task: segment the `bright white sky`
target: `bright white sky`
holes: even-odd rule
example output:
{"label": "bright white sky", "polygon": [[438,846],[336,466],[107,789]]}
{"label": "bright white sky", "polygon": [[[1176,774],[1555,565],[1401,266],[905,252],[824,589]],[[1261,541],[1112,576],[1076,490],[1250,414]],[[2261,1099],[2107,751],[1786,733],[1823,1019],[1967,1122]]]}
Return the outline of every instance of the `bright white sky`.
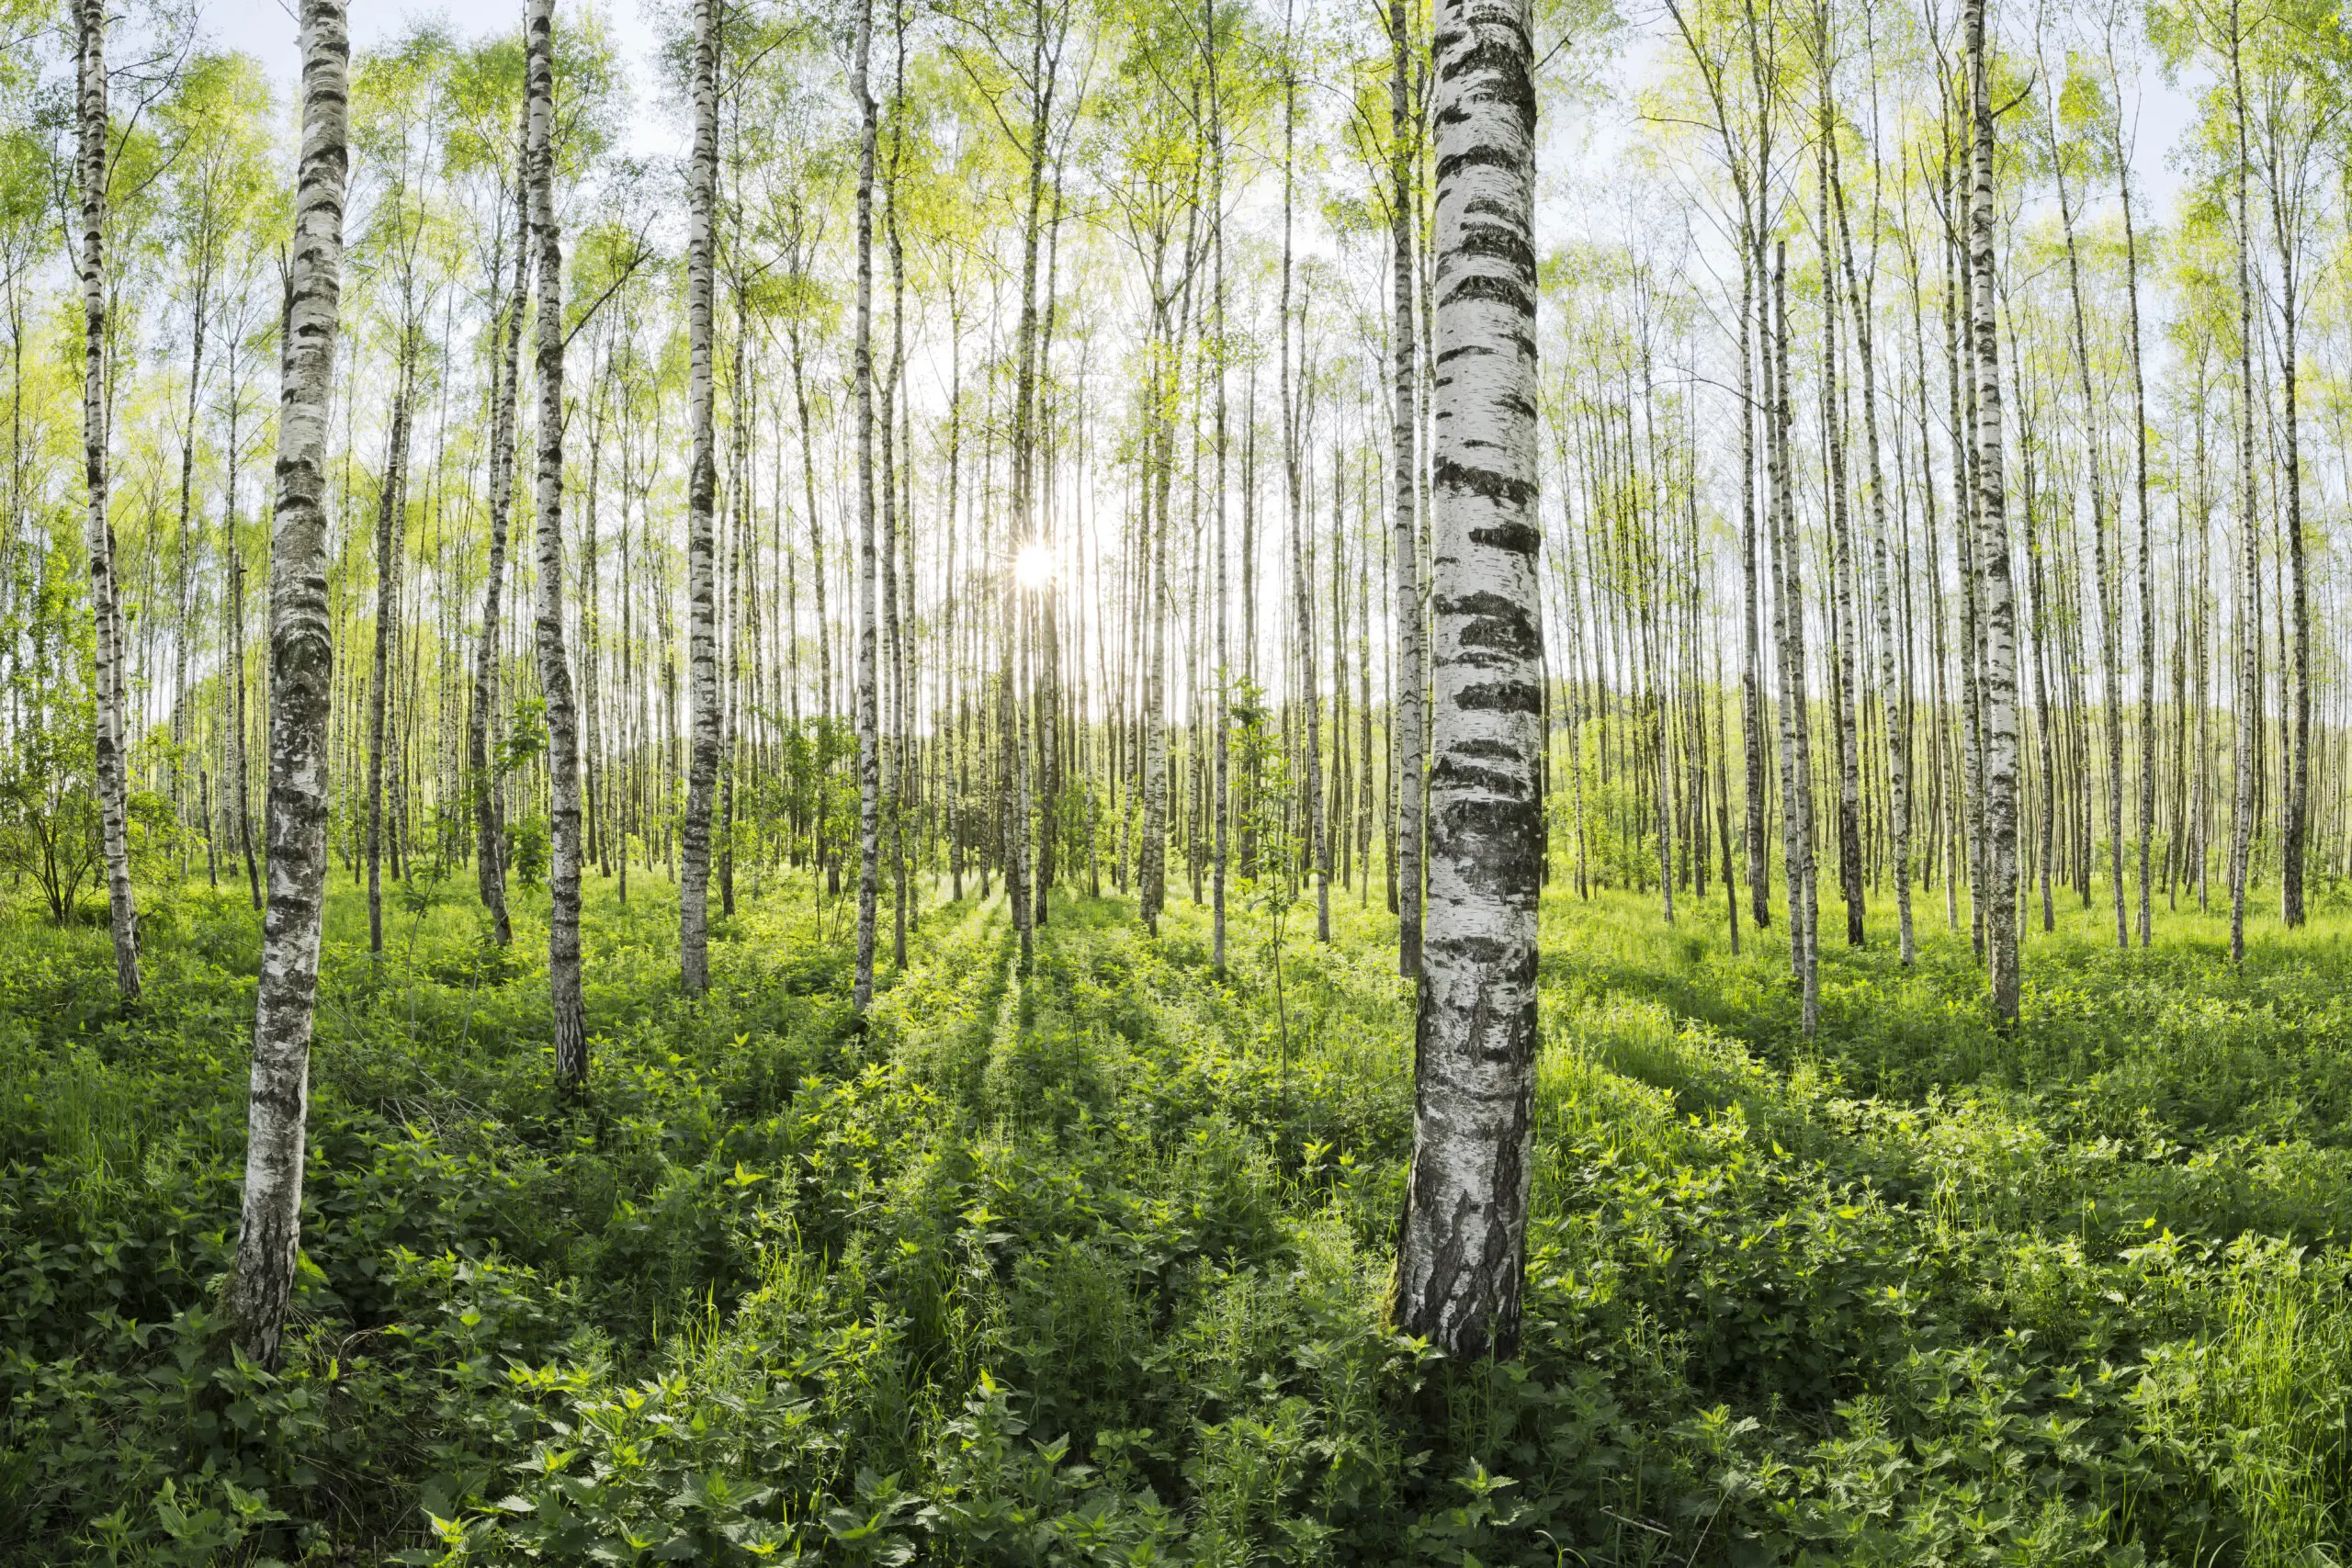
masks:
{"label": "bright white sky", "polygon": [[[684,0],[592,0],[616,33],[628,66],[626,79],[639,85],[639,101],[631,119],[630,151],[643,156],[683,152],[684,129],[650,86],[656,77],[653,62],[657,40],[647,13],[678,7]],[[2170,157],[2192,119],[2191,96],[2148,67],[2142,74],[2135,172],[2155,214],[2166,213],[2181,181]],[[291,86],[298,59],[294,0],[201,0],[201,24],[217,43],[255,55],[280,83]],[[390,39],[420,18],[438,19],[460,36],[480,36],[498,27],[519,27],[523,6],[515,0],[499,0],[455,6],[434,0],[359,0],[350,8],[354,49],[364,51]],[[1645,72],[1657,39],[1639,38],[1614,66],[1613,76],[1621,86]],[[1599,124],[1589,150],[1605,159],[1624,129]],[[1621,93],[1597,117],[1604,121],[1630,113],[1630,97]]]}
{"label": "bright white sky", "polygon": [[[639,100],[631,118],[630,152],[645,156],[683,150],[683,131],[650,85],[657,79],[653,62],[658,42],[646,11],[662,7],[664,0],[594,0],[619,41],[627,66],[625,80],[636,85]],[[290,90],[299,64],[298,27],[294,0],[200,0],[200,26],[214,44],[254,55],[286,93]],[[524,11],[519,0],[452,5],[432,0],[356,0],[350,7],[350,27],[355,52],[380,46],[423,19],[439,20],[459,38],[480,38],[499,28],[519,29]]]}

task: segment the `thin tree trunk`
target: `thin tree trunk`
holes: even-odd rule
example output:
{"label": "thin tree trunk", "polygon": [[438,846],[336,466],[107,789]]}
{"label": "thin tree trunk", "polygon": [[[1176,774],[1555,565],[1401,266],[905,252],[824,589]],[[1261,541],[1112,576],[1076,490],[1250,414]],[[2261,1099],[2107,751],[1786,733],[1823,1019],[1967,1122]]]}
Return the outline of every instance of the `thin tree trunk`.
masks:
{"label": "thin tree trunk", "polygon": [[715,527],[717,456],[714,416],[713,353],[718,145],[718,0],[697,0],[687,250],[687,309],[690,360],[688,390],[691,451],[687,487],[688,519],[689,677],[692,735],[684,820],[679,830],[679,886],[682,987],[688,996],[699,996],[708,989],[707,921],[713,808],[721,743],[717,659]]}
{"label": "thin tree trunk", "polygon": [[2233,0],[2229,10],[2228,49],[2235,123],[2237,157],[2233,174],[2236,281],[2239,299],[2239,503],[2237,518],[2242,571],[2237,614],[2238,641],[2233,815],[2229,873],[2231,899],[2231,957],[2234,964],[2244,961],[2245,908],[2255,821],[2255,775],[2260,710],[2259,530],[2257,525],[2254,403],[2256,392],[2253,371],[2254,315],[2250,253],[2252,244],[2247,193],[2249,162],[2242,58],[2241,6]]}
{"label": "thin tree trunk", "polygon": [[1418,574],[1419,548],[1416,513],[1419,460],[1416,449],[1415,219],[1419,199],[1415,171],[1419,148],[1408,93],[1410,43],[1408,8],[1403,0],[1391,0],[1389,14],[1393,62],[1391,81],[1392,404],[1394,614],[1396,629],[1395,694],[1392,715],[1396,757],[1393,799],[1395,892],[1398,919],[1398,972],[1408,979],[1421,973],[1423,889],[1423,666],[1421,591]]}
{"label": "thin tree trunk", "polygon": [[473,699],[469,720],[469,765],[472,775],[477,837],[477,880],[482,900],[491,916],[494,941],[502,949],[511,942],[511,924],[507,907],[500,775],[493,772],[489,752],[489,729],[496,686],[508,525],[512,502],[521,330],[526,288],[528,226],[526,182],[518,152],[514,269],[503,320],[499,359],[493,370],[492,449],[490,458],[490,546],[482,610],[475,651]]}
{"label": "thin tree trunk", "polygon": [[381,865],[383,847],[385,751],[390,695],[387,663],[394,638],[405,512],[404,479],[411,414],[413,338],[403,341],[396,378],[388,456],[379,491],[375,544],[377,581],[371,673],[368,702],[366,856],[370,954],[380,959],[382,952]]}
{"label": "thin tree trunk", "polygon": [[78,55],[78,176],[81,200],[80,265],[85,324],[83,428],[86,487],[85,539],[95,628],[96,721],[95,757],[101,818],[102,843],[119,994],[126,1002],[138,1000],[141,987],[137,924],[129,852],[128,738],[125,713],[124,644],[108,507],[107,316],[109,291],[104,245],[110,172],[107,73],[103,52],[107,20],[104,0],[76,0]]}
{"label": "thin tree trunk", "polygon": [[853,397],[855,421],[858,513],[857,637],[855,717],[858,750],[860,852],[854,1004],[861,1014],[871,1005],[877,929],[881,801],[878,670],[878,570],[875,455],[872,292],[876,108],[868,83],[872,32],[871,0],[861,0],[851,71],[851,90],[860,116],[860,145],[856,204],[856,277]]}

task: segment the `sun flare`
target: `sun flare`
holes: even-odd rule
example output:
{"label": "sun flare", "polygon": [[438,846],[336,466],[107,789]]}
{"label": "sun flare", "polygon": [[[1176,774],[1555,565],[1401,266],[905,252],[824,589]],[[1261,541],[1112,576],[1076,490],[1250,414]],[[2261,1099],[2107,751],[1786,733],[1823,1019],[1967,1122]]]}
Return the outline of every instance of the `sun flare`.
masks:
{"label": "sun flare", "polygon": [[1055,565],[1050,548],[1041,544],[1031,544],[1022,547],[1017,554],[1014,565],[1014,576],[1019,587],[1035,592],[1051,587],[1055,575]]}

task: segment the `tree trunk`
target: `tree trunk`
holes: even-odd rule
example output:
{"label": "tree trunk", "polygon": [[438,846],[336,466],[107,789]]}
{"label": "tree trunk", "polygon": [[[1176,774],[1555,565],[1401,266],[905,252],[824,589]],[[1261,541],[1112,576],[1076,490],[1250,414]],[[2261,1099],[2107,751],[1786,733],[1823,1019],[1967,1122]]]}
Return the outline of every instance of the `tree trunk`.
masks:
{"label": "tree trunk", "polygon": [[1536,115],[1527,0],[1442,0],[1436,17],[1437,364],[1449,367],[1439,387],[1433,473],[1434,729],[1428,905],[1416,1049],[1415,1141],[1396,1274],[1395,1321],[1458,1358],[1514,1355],[1518,1344],[1532,1146],[1537,911],[1542,851],[1541,629],[1537,601],[1536,273],[1532,230]]}
{"label": "tree trunk", "polygon": [[266,1366],[275,1366],[298,1266],[309,1065],[327,867],[327,732],[333,663],[327,602],[326,434],[339,315],[345,151],[347,39],[341,0],[302,0],[303,130],[288,278],[271,569],[271,697],[267,828],[269,891],[259,973],[250,1094],[248,1146],[232,1309],[243,1350]]}
{"label": "tree trunk", "polygon": [[2138,257],[2128,153],[2122,141],[2120,100],[2109,123],[2123,224],[2128,314],[2128,349],[2133,403],[2135,515],[2138,523],[2140,621],[2140,745],[2137,834],[2139,853],[2138,935],[2143,950],[2152,944],[2151,845],[2154,831],[2156,764],[2154,584],[2149,506],[2149,456],[2145,387],[2142,342]]}
{"label": "tree trunk", "polygon": [[1391,130],[1392,402],[1394,613],[1397,637],[1392,726],[1397,756],[1393,798],[1399,974],[1410,979],[1421,974],[1423,900],[1423,655],[1419,549],[1416,512],[1419,459],[1416,447],[1415,216],[1419,199],[1414,170],[1419,149],[1408,89],[1410,55],[1408,12],[1403,0],[1391,0],[1389,15],[1393,63],[1390,89]]}
{"label": "tree trunk", "polygon": [[1976,436],[1984,650],[1985,880],[1984,907],[1992,1011],[1998,1026],[2014,1026],[2018,1015],[2020,980],[2018,923],[2018,736],[2015,610],[2006,517],[2002,418],[1996,312],[1993,177],[1994,118],[1985,51],[1985,0],[1967,0],[1965,20],[1973,123],[1970,214],[1971,328],[1976,369]]}
{"label": "tree trunk", "polygon": [[385,753],[389,704],[388,662],[395,632],[405,512],[404,483],[411,414],[413,337],[402,344],[396,378],[388,454],[379,491],[375,546],[377,575],[373,656],[368,701],[366,856],[370,954],[380,958],[383,949],[381,869],[383,845]]}
{"label": "tree trunk", "polygon": [[476,645],[468,742],[477,832],[477,877],[481,897],[492,918],[494,942],[503,948],[511,943],[511,926],[507,906],[500,774],[493,770],[489,753],[489,732],[496,690],[508,525],[512,501],[521,328],[525,297],[529,229],[525,157],[518,151],[514,269],[507,299],[499,358],[493,369],[492,447],[489,465],[491,536],[482,610]]}
{"label": "tree trunk", "polygon": [[687,996],[698,996],[708,989],[707,922],[713,806],[721,745],[716,639],[715,525],[716,481],[713,367],[719,0],[698,0],[695,51],[693,147],[689,171],[687,292],[691,455],[688,479],[689,677],[692,734],[684,819],[679,833],[681,983]]}
{"label": "tree trunk", "polygon": [[552,0],[530,0],[526,28],[527,186],[537,266],[536,356],[539,380],[536,491],[537,563],[536,645],[548,726],[550,824],[548,966],[557,1080],[567,1095],[584,1094],[588,1067],[581,952],[582,810],[577,713],[563,622],[564,558],[562,536],[565,331],[561,297],[561,252],[554,199]]}
{"label": "tree trunk", "polygon": [[855,715],[859,789],[860,852],[854,1004],[861,1014],[871,1005],[877,931],[881,801],[878,670],[878,558],[876,533],[872,297],[876,107],[868,84],[872,32],[871,0],[860,0],[850,85],[860,117],[860,145],[856,205],[856,269],[853,400],[855,422],[858,511],[857,634]]}
{"label": "tree trunk", "polygon": [[78,58],[78,175],[81,200],[80,265],[85,329],[83,427],[86,487],[85,537],[95,628],[96,723],[95,757],[102,828],[102,842],[119,993],[124,1001],[137,1001],[141,989],[137,926],[128,841],[129,791],[123,634],[108,507],[108,412],[107,376],[108,283],[104,247],[109,174],[108,82],[103,50],[107,19],[103,0],[76,0]]}
{"label": "tree trunk", "polygon": [[2244,963],[2245,919],[2256,810],[2254,791],[2260,700],[2259,529],[2257,525],[2253,362],[2253,307],[2247,189],[2249,163],[2242,59],[2241,6],[2233,0],[2228,12],[2228,48],[2236,133],[2236,160],[2233,175],[2236,282],[2239,299],[2239,490],[2238,525],[2242,575],[2237,611],[2238,640],[2233,815],[2229,873],[2231,899],[2231,956],[2233,963]]}

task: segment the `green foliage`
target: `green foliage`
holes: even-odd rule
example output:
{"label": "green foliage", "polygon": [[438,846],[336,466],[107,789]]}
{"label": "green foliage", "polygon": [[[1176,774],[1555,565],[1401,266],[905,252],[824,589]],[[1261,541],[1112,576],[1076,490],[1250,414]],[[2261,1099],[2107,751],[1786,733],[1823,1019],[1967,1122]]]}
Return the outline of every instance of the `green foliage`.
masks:
{"label": "green foliage", "polygon": [[0,957],[0,1508],[16,1522],[0,1561],[36,1562],[1521,1563],[2308,1563],[2340,1538],[2352,1460],[2352,1282],[2334,1248],[2352,1189],[2337,932],[2324,926],[2223,967],[2206,921],[2181,916],[2146,955],[2065,933],[2038,943],[2024,1031],[1999,1042],[1980,1028],[1964,942],[1930,931],[1915,972],[1879,951],[1825,953],[1823,1042],[1802,1049],[1781,955],[1664,926],[1636,899],[1551,900],[1524,1354],[1511,1366],[1453,1366],[1385,1323],[1390,1244],[1410,1139],[1409,993],[1391,973],[1384,921],[1335,897],[1336,942],[1285,950],[1288,1062],[1275,1007],[1274,908],[1243,910],[1224,974],[1208,966],[1204,912],[1179,900],[1150,941],[1112,903],[1061,901],[1022,977],[1001,903],[936,907],[863,1028],[846,1008],[848,965],[803,882],[744,905],[702,1002],[676,995],[671,912],[590,888],[588,986],[597,1052],[587,1107],[554,1097],[535,956],[487,948],[462,876],[405,888],[390,962],[368,964],[357,895],[336,888],[322,984],[296,1335],[274,1373],[236,1357],[217,1304],[234,1237],[255,919],[236,892],[186,891],[149,940],[149,998],[130,1016],[112,1002],[104,931],[16,922]]}

